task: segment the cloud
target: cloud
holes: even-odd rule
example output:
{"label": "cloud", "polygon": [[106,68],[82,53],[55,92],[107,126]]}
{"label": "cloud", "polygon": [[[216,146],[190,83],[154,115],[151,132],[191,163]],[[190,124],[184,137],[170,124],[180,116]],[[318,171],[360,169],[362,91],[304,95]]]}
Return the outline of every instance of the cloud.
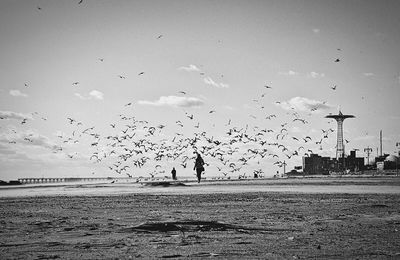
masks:
{"label": "cloud", "polygon": [[95,99],[102,100],[104,99],[104,94],[102,92],[95,90],[93,90],[88,94]]}
{"label": "cloud", "polygon": [[299,72],[295,72],[295,71],[290,70],[287,72],[280,72],[277,74],[287,76],[292,76],[299,75]]}
{"label": "cloud", "polygon": [[192,97],[169,96],[162,96],[156,101],[138,101],[138,104],[144,105],[163,106],[184,107],[198,107],[203,105],[205,103],[200,99]]}
{"label": "cloud", "polygon": [[225,109],[230,110],[234,110],[234,107],[233,107],[229,105],[226,105],[222,107]]}
{"label": "cloud", "polygon": [[224,83],[217,83],[210,77],[206,77],[205,79],[204,77],[204,82],[208,85],[209,85],[219,88],[229,88],[229,85]]}
{"label": "cloud", "polygon": [[11,96],[20,97],[28,97],[28,95],[24,93],[20,92],[22,91],[16,90],[10,90],[9,93]]}
{"label": "cloud", "polygon": [[368,77],[374,76],[374,73],[368,72],[366,72],[362,74],[365,76]]}
{"label": "cloud", "polygon": [[311,30],[315,33],[319,33],[320,31],[320,29],[316,28],[315,28]]}
{"label": "cloud", "polygon": [[95,99],[99,100],[103,100],[104,98],[104,94],[101,92],[96,90],[92,90],[93,91],[89,92],[89,94],[88,96],[84,96],[79,93],[75,93],[73,94],[79,98],[79,99],[84,100]]}
{"label": "cloud", "polygon": [[195,65],[191,64],[187,67],[185,67],[183,66],[178,68],[178,70],[183,70],[189,72],[198,72],[201,70]]}
{"label": "cloud", "polygon": [[275,104],[278,106],[282,107],[282,108],[287,110],[294,109],[298,111],[309,111],[328,110],[334,108],[334,107],[330,105],[325,102],[314,100],[309,99],[304,97],[294,97],[287,101],[282,102],[279,104]]}
{"label": "cloud", "polygon": [[28,114],[19,113],[10,111],[0,111],[0,119],[14,119],[18,120],[29,119],[33,119],[32,115]]}
{"label": "cloud", "polygon": [[31,146],[35,146],[56,150],[60,148],[58,145],[45,136],[39,134],[32,131],[27,131],[23,132],[17,133],[4,134],[0,135],[0,142],[7,143],[11,142],[15,142],[17,144],[21,144]]}
{"label": "cloud", "polygon": [[90,97],[85,97],[83,96],[79,93],[75,93],[73,94],[79,98],[79,99],[84,100],[90,99]]}
{"label": "cloud", "polygon": [[356,141],[368,141],[372,140],[377,139],[377,137],[372,135],[365,135],[363,136],[359,136],[354,138],[353,140]]}
{"label": "cloud", "polygon": [[309,73],[309,77],[314,78],[321,78],[325,76],[325,74],[324,73],[320,73],[314,72],[313,71]]}

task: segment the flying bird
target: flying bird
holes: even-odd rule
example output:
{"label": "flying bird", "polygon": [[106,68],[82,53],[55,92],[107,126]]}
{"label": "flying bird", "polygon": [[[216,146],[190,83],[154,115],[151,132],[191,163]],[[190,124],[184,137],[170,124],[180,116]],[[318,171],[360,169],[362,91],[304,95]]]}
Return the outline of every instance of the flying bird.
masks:
{"label": "flying bird", "polygon": [[334,62],[340,62],[340,59],[337,58]]}
{"label": "flying bird", "polygon": [[164,35],[159,35],[157,38],[157,39],[161,39],[163,36]]}
{"label": "flying bird", "polygon": [[337,86],[336,85],[330,88],[333,90],[336,90]]}
{"label": "flying bird", "polygon": [[145,72],[141,72],[137,75],[141,76],[139,75],[144,75]]}
{"label": "flying bird", "polygon": [[78,85],[80,83],[78,82],[73,82],[72,85]]}

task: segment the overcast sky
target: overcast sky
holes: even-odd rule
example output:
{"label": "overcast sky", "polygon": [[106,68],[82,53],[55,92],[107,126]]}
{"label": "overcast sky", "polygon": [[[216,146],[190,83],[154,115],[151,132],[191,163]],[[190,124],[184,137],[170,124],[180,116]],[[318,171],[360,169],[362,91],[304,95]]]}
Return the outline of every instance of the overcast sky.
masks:
{"label": "overcast sky", "polygon": [[[383,151],[393,154],[400,139],[400,1],[148,1],[72,1],[36,1],[3,0],[0,6],[0,179],[15,179],[20,177],[119,176],[109,166],[112,161],[95,163],[90,158],[94,152],[90,135],[78,137],[85,128],[95,127],[92,132],[101,136],[118,135],[126,126],[119,115],[134,116],[139,120],[147,120],[149,125],[167,125],[164,129],[157,131],[158,138],[171,141],[177,132],[192,138],[194,131],[205,131],[216,139],[225,140],[229,127],[246,128],[255,133],[259,129],[271,129],[278,133],[284,124],[288,131],[287,136],[281,142],[291,150],[300,145],[294,138],[312,137],[305,148],[326,156],[335,157],[336,123],[324,117],[341,109],[343,113],[357,116],[344,122],[344,129],[346,152],[359,148],[358,156],[365,156],[363,149],[372,146],[374,157],[379,143],[379,130],[383,131]],[[147,162],[145,169],[132,169],[129,173],[135,176],[144,175],[160,163],[168,176],[172,165],[178,167],[178,177],[183,175],[192,176],[192,161],[186,170],[179,165],[178,161]],[[250,173],[256,167],[261,167],[267,177],[284,170],[274,164],[276,157],[250,161],[242,170]],[[287,170],[303,163],[300,155],[287,158],[279,154],[288,165]],[[204,158],[211,163],[206,170],[209,175],[217,175],[217,164],[213,158]],[[329,127],[335,130],[321,145],[316,143]],[[270,134],[265,140],[274,142],[277,136]],[[238,147],[245,152],[250,147]],[[266,119],[271,114],[277,118]],[[69,118],[77,120],[71,124]]]}

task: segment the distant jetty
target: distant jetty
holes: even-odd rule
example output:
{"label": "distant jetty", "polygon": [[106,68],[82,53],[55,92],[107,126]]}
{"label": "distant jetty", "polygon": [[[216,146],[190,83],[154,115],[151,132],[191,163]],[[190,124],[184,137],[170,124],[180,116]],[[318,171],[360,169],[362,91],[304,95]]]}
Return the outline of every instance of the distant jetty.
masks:
{"label": "distant jetty", "polygon": [[11,180],[8,182],[1,180],[0,181],[0,186],[4,186],[15,185],[22,185],[22,183],[18,180]]}

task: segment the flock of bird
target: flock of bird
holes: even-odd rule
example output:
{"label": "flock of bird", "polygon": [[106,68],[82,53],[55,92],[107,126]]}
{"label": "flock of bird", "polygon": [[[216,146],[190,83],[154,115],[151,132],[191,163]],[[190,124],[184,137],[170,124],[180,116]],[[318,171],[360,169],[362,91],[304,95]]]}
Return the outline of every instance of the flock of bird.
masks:
{"label": "flock of bird", "polygon": [[[91,153],[86,157],[94,163],[106,163],[109,170],[116,173],[130,177],[144,177],[135,175],[135,168],[142,168],[146,165],[147,174],[152,178],[165,173],[166,169],[163,163],[169,162],[183,169],[193,167],[196,152],[201,154],[210,167],[215,167],[215,171],[222,178],[229,178],[236,173],[241,178],[246,178],[251,171],[261,177],[264,172],[261,166],[257,166],[266,162],[279,167],[285,166],[286,162],[296,157],[309,156],[314,152],[315,145],[319,145],[321,150],[323,142],[335,131],[331,129],[321,129],[320,138],[313,138],[308,135],[303,136],[291,134],[290,127],[309,124],[308,120],[295,111],[288,112],[285,122],[269,122],[280,118],[273,114],[265,114],[262,99],[266,95],[263,92],[257,100],[260,113],[255,115],[248,115],[252,118],[258,118],[260,114],[266,122],[262,125],[278,125],[278,128],[267,128],[249,124],[243,125],[234,125],[235,119],[229,119],[223,125],[225,129],[217,135],[211,135],[198,119],[197,115],[183,111],[180,119],[170,125],[160,124],[154,124],[144,120],[139,120],[132,114],[127,113],[119,114],[115,122],[109,122],[106,126],[112,133],[102,134],[96,126],[90,126],[75,118],[67,117],[65,123],[71,127],[71,133],[58,135],[60,145],[52,147],[54,153],[64,153],[70,159],[74,159],[79,153],[68,153],[64,146],[69,146],[87,144]],[[120,109],[125,109],[134,106],[134,102],[129,102]],[[40,117],[43,121],[48,119],[34,112],[33,116]],[[26,124],[28,119],[24,118],[20,124]],[[186,95],[186,91],[180,91],[180,95]],[[216,113],[216,110],[210,110],[208,114]],[[187,136],[188,128],[193,134]],[[25,141],[30,141],[27,135]],[[269,86],[264,87],[268,89],[273,89]],[[314,111],[310,110],[309,116]]]}

